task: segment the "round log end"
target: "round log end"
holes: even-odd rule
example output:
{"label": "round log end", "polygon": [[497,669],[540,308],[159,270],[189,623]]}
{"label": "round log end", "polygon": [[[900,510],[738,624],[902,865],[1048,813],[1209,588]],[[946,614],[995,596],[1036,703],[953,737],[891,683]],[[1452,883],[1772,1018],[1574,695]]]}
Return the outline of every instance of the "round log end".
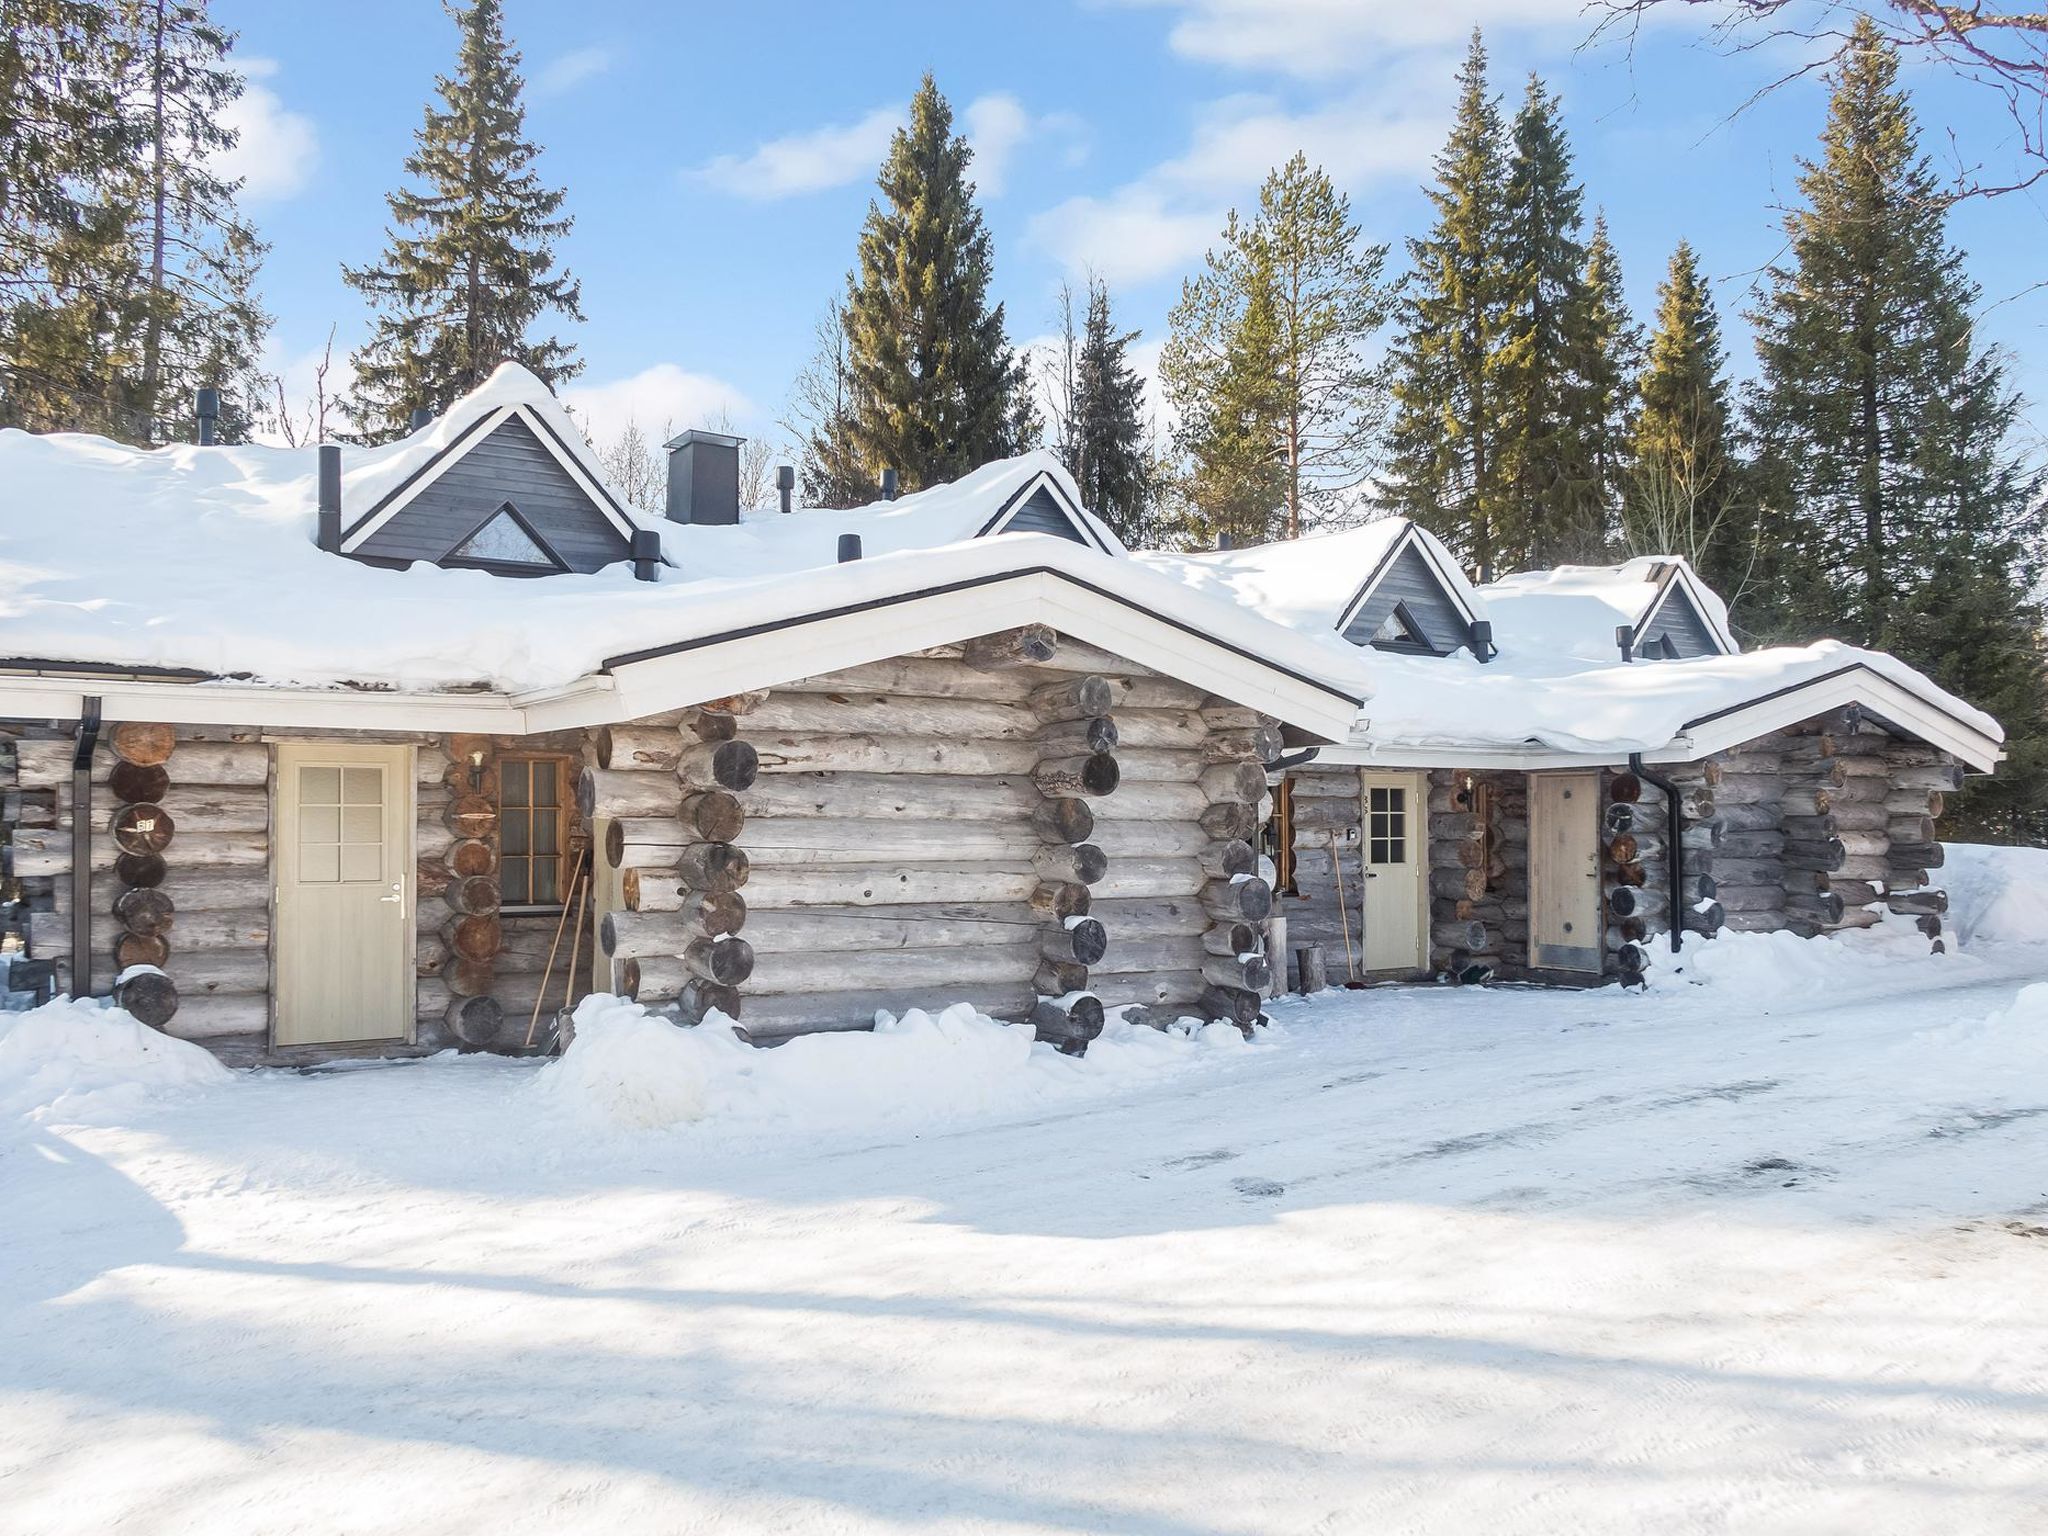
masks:
{"label": "round log end", "polygon": [[171,978],[155,970],[133,976],[115,988],[114,998],[116,1005],[126,1011],[139,1022],[153,1028],[161,1028],[178,1012],[179,1000],[177,989]]}
{"label": "round log end", "polygon": [[503,1023],[503,1012],[499,1003],[488,995],[453,998],[444,1016],[445,1023],[462,1046],[473,1049],[483,1048],[496,1043]]}
{"label": "round log end", "polygon": [[[114,901],[113,914],[134,935],[148,937],[166,934],[174,924],[175,906],[169,894],[158,888],[141,887],[124,890]],[[129,963],[159,963],[154,960]]]}
{"label": "round log end", "polygon": [[114,954],[116,967],[122,970],[139,965],[164,966],[169,959],[170,947],[168,939],[160,934],[146,935],[131,932],[121,936],[116,942]]}
{"label": "round log end", "polygon": [[[734,794],[724,789],[713,789],[689,796],[683,801],[679,814],[681,822],[708,843],[732,843],[738,839],[744,827],[746,818],[744,807]],[[754,765],[758,772],[758,756]]]}
{"label": "round log end", "polygon": [[496,879],[485,875],[476,875],[451,881],[444,892],[444,901],[456,912],[470,916],[489,916],[498,912],[502,899],[501,887]]}
{"label": "round log end", "polygon": [[176,743],[175,729],[172,725],[141,722],[123,722],[113,727],[109,735],[109,747],[117,759],[141,767],[151,767],[164,764],[173,753]]}
{"label": "round log end", "polygon": [[728,790],[742,791],[752,786],[758,776],[759,761],[756,749],[749,743],[738,739],[717,743],[711,755],[712,777],[716,785]]}
{"label": "round log end", "polygon": [[1090,674],[1077,679],[1073,686],[1075,702],[1091,716],[1103,716],[1110,713],[1113,700],[1112,689],[1107,679],[1101,676]]}
{"label": "round log end", "polygon": [[167,874],[167,863],[159,853],[124,853],[117,857],[115,868],[116,877],[124,886],[136,888],[154,887],[161,884]]}
{"label": "round log end", "polygon": [[450,873],[460,879],[494,875],[497,868],[497,857],[490,842],[479,838],[464,838],[451,844],[445,856],[445,862]]}
{"label": "round log end", "polygon": [[1088,843],[1073,845],[1072,852],[1074,862],[1075,878],[1084,884],[1090,885],[1100,882],[1108,872],[1109,864],[1108,856],[1099,846]]}
{"label": "round log end", "polygon": [[1039,816],[1040,825],[1051,839],[1069,844],[1083,843],[1093,834],[1095,823],[1094,814],[1085,799],[1070,796],[1048,799],[1040,809]]}
{"label": "round log end", "polygon": [[160,801],[169,787],[169,774],[161,764],[140,765],[118,760],[109,768],[109,788],[115,799],[125,803],[147,803]]}
{"label": "round log end", "polygon": [[160,805],[153,803],[127,805],[115,813],[111,822],[110,831],[117,847],[124,853],[141,854],[159,854],[170,844],[175,832],[175,822]]}
{"label": "round log end", "polygon": [[1255,876],[1233,882],[1238,894],[1238,912],[1245,920],[1255,922],[1262,921],[1269,917],[1272,910],[1273,900],[1271,887],[1262,879]]}
{"label": "round log end", "polygon": [[1608,781],[1608,798],[1612,803],[1633,804],[1640,801],[1642,790],[1641,781],[1632,773],[1616,773]]}
{"label": "round log end", "polygon": [[1107,930],[1100,921],[1091,917],[1075,923],[1068,929],[1074,959],[1082,965],[1094,966],[1104,958],[1108,948]]}
{"label": "round log end", "polygon": [[1120,771],[1116,758],[1107,752],[1097,752],[1086,759],[1081,770],[1080,782],[1084,793],[1094,796],[1108,796],[1116,790],[1120,782]]}

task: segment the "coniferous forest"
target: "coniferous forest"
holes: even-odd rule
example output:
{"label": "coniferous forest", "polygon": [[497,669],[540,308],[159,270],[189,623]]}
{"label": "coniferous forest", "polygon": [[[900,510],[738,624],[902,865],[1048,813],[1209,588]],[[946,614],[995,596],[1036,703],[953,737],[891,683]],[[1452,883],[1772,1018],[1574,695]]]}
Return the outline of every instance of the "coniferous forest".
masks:
{"label": "coniferous forest", "polygon": [[[1679,230],[1646,314],[1632,314],[1597,195],[1577,175],[1562,100],[1544,79],[1499,83],[1477,33],[1453,82],[1454,119],[1430,170],[1426,228],[1371,231],[1322,168],[1294,154],[1220,227],[1171,311],[1158,372],[1170,419],[1154,418],[1115,294],[1097,277],[1059,295],[1055,344],[1026,355],[995,288],[997,249],[977,199],[972,151],[938,82],[924,76],[883,159],[838,292],[789,296],[820,323],[785,416],[808,503],[835,507],[871,500],[886,466],[912,491],[1036,445],[1058,453],[1099,513],[1132,544],[1186,548],[1290,538],[1398,512],[1434,529],[1481,579],[1535,566],[1680,553],[1726,598],[1746,644],[1833,637],[1890,650],[2004,721],[2012,761],[1961,799],[1953,831],[2048,841],[2048,730],[2043,697],[2044,472],[2022,448],[2006,360],[1973,329],[1980,303],[1892,44],[1867,20],[1848,34],[1814,98],[1815,137],[1799,156],[1777,261],[1754,280],[1718,285]],[[263,240],[212,157],[230,141],[220,111],[245,88],[229,35],[202,0],[0,0],[0,425],[155,443],[189,438],[195,389],[220,388],[226,440],[292,431],[277,381],[264,375]],[[563,258],[574,229],[573,189],[553,181],[527,125],[521,62],[498,0],[451,3],[448,57],[389,190],[382,244],[368,215],[336,240],[366,323],[329,434],[385,442],[513,359],[558,386],[579,372],[580,285]],[[601,444],[633,496],[659,493],[651,443]],[[1738,369],[1723,329],[1730,311],[1749,322],[1755,366]]]}

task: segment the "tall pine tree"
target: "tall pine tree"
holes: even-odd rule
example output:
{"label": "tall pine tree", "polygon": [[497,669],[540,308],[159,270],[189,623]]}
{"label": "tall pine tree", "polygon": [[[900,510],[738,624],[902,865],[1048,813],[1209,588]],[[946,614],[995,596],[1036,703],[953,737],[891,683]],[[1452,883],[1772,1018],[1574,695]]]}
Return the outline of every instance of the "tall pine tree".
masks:
{"label": "tall pine tree", "polygon": [[1436,184],[1429,192],[1436,219],[1429,236],[1407,243],[1413,270],[1400,305],[1400,333],[1391,351],[1394,402],[1388,494],[1391,507],[1434,530],[1485,580],[1498,573],[1505,484],[1497,438],[1495,388],[1496,355],[1504,328],[1506,283],[1500,265],[1505,175],[1499,102],[1488,89],[1484,43],[1476,28],[1458,78],[1459,100],[1450,138],[1435,161]]}
{"label": "tall pine tree", "polygon": [[[1252,396],[1269,400],[1275,441],[1267,454],[1251,443],[1212,446],[1276,459],[1284,471],[1278,534],[1296,538],[1307,528],[1353,521],[1359,511],[1357,489],[1374,466],[1385,409],[1384,387],[1370,352],[1388,316],[1392,297],[1383,276],[1386,247],[1364,243],[1348,205],[1324,172],[1298,153],[1265,179],[1254,218],[1229,217],[1221,244],[1208,252],[1202,273],[1185,283],[1161,362],[1162,380],[1181,414],[1186,452],[1204,458],[1203,433],[1234,438],[1259,416],[1242,408]],[[1231,376],[1246,365],[1272,368],[1264,380]],[[1270,349],[1259,334],[1270,323]]]}
{"label": "tall pine tree", "polygon": [[1623,519],[1623,542],[1631,554],[1674,553],[1685,556],[1729,606],[1739,628],[1747,629],[1747,598],[1757,570],[1757,528],[1745,493],[1744,472],[1735,448],[1719,316],[1690,244],[1679,242],[1658,292],[1656,325],[1638,387],[1640,407],[1635,424]]}
{"label": "tall pine tree", "polygon": [[574,220],[561,212],[566,194],[543,186],[534,165],[540,149],[525,136],[520,55],[505,41],[501,0],[448,6],[461,31],[456,74],[436,80],[441,106],[429,105],[403,169],[424,185],[386,197],[396,226],[380,264],[343,270],[345,278],[377,311],[371,340],[354,358],[356,381],[352,413],[364,438],[375,443],[405,434],[414,408],[440,412],[506,361],[518,362],[554,386],[581,371],[574,347],[553,334],[532,336],[535,323],[550,314],[581,321],[580,286],[555,260],[555,244],[569,233]]}
{"label": "tall pine tree", "polygon": [[897,469],[905,491],[957,478],[989,460],[1019,452],[1036,439],[1037,424],[1025,367],[1006,340],[1003,305],[988,303],[993,250],[967,174],[973,151],[954,131],[952,109],[927,73],[912,100],[909,123],[895,134],[878,179],[880,198],[870,206],[841,313],[846,343],[844,407],[813,431],[805,450],[814,485],[835,500],[851,501],[875,494],[883,468]]}
{"label": "tall pine tree", "polygon": [[1563,527],[1576,532],[1579,541],[1567,554],[1584,561],[1601,557],[1622,528],[1624,494],[1629,472],[1631,426],[1637,409],[1636,374],[1642,354],[1642,337],[1623,299],[1621,270],[1603,216],[1596,215],[1568,328],[1568,441],[1576,457],[1566,468],[1569,491],[1563,503]]}
{"label": "tall pine tree", "polygon": [[1576,438],[1574,327],[1582,309],[1587,250],[1580,237],[1582,190],[1574,181],[1557,98],[1533,75],[1512,126],[1506,192],[1500,225],[1499,266],[1503,290],[1499,347],[1493,359],[1497,454],[1504,488],[1494,529],[1495,555],[1505,569],[1596,558],[1605,542],[1596,503],[1583,492],[1586,446]]}
{"label": "tall pine tree", "polygon": [[1226,225],[1224,249],[1232,252],[1232,310],[1204,317],[1205,348],[1197,361],[1180,309],[1175,312],[1175,332],[1162,357],[1162,378],[1179,415],[1174,444],[1184,466],[1177,489],[1178,517],[1169,541],[1186,547],[1213,547],[1225,536],[1242,547],[1286,536],[1285,505],[1289,476],[1284,450],[1281,337],[1271,268],[1257,243],[1238,241],[1238,218],[1233,210]]}
{"label": "tall pine tree", "polygon": [[1786,218],[1790,261],[1772,270],[1755,322],[1761,374],[1750,400],[1771,604],[1764,612],[1781,638],[1804,639],[1823,634],[1893,651],[2003,721],[2012,758],[1998,776],[1965,796],[1961,823],[1974,833],[2037,838],[2048,833],[2048,732],[2043,725],[2042,474],[2023,463],[2010,441],[2019,406],[1996,353],[1975,343],[1971,314],[1980,294],[1947,236],[1941,191],[1923,154],[1893,49],[1863,20],[1837,66],[1820,158],[1804,166],[1799,185],[1805,204]]}
{"label": "tall pine tree", "polygon": [[1100,278],[1090,277],[1081,323],[1074,323],[1072,290],[1062,289],[1062,333],[1052,409],[1055,449],[1081,491],[1084,504],[1133,547],[1154,543],[1151,451],[1144,409],[1144,382],[1127,355],[1141,333],[1121,330],[1113,322],[1108,288]]}
{"label": "tall pine tree", "polygon": [[30,427],[93,430],[142,444],[191,434],[196,388],[208,384],[224,390],[226,435],[244,434],[267,392],[256,362],[269,321],[253,292],[263,247],[235,204],[238,187],[213,169],[237,139],[219,120],[245,84],[229,62],[233,36],[212,22],[205,0],[130,0],[118,6],[69,4],[64,0],[7,0],[7,38],[0,50],[0,279],[0,348],[8,363],[0,387],[0,416]]}

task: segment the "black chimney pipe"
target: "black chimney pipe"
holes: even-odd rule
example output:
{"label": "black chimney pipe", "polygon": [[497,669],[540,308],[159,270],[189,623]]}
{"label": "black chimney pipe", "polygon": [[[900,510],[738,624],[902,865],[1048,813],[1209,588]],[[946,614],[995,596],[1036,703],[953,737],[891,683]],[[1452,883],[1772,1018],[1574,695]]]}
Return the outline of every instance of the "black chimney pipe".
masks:
{"label": "black chimney pipe", "polygon": [[1626,665],[1633,662],[1634,633],[1632,627],[1627,625],[1618,625],[1613,633],[1623,661]]}
{"label": "black chimney pipe", "polygon": [[661,557],[661,544],[659,532],[649,529],[636,529],[631,537],[631,555],[635,579],[647,582],[657,581]]}
{"label": "black chimney pipe", "polygon": [[340,553],[342,500],[341,489],[341,450],[338,445],[324,444],[318,447],[318,514],[317,547],[328,553]]}
{"label": "black chimney pipe", "polygon": [[431,409],[424,407],[416,407],[410,412],[409,429],[415,432],[431,424],[434,419],[434,414]]}
{"label": "black chimney pipe", "polygon": [[776,480],[781,513],[788,514],[792,511],[792,498],[796,480],[795,472],[792,466],[786,464],[777,467]]}
{"label": "black chimney pipe", "polygon": [[1236,545],[1233,536],[1227,531],[1218,533],[1215,546],[1217,552],[1227,552],[1235,549]]}
{"label": "black chimney pipe", "polygon": [[892,501],[897,499],[899,483],[898,474],[896,468],[884,468],[881,473],[881,496],[884,501]]}
{"label": "black chimney pipe", "polygon": [[1474,621],[1471,631],[1476,658],[1482,664],[1489,662],[1499,653],[1493,642],[1493,627],[1489,620]]}
{"label": "black chimney pipe", "polygon": [[837,547],[837,563],[847,563],[860,560],[862,556],[862,539],[859,534],[845,533],[838,536]]}
{"label": "black chimney pipe", "polygon": [[201,387],[196,391],[195,410],[197,425],[197,440],[200,446],[209,446],[215,444],[221,405],[220,393],[216,387]]}

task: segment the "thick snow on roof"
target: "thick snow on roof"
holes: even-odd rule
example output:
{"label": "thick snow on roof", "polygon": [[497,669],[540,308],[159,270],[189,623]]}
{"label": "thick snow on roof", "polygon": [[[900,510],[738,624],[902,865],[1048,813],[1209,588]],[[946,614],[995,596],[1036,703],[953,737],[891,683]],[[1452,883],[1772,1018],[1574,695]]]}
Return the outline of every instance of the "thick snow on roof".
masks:
{"label": "thick snow on roof", "polygon": [[[1387,517],[1354,528],[1240,549],[1198,554],[1137,553],[1133,560],[1170,574],[1196,590],[1240,603],[1281,624],[1308,634],[1333,633],[1368,579],[1376,573],[1390,550],[1414,526],[1405,518]],[[1483,618],[1486,611],[1448,551],[1425,529],[1414,527],[1459,595]]]}
{"label": "thick snow on roof", "polygon": [[801,509],[786,516],[777,511],[743,511],[740,524],[716,527],[660,522],[667,557],[687,574],[747,575],[794,571],[835,564],[840,534],[860,534],[864,557],[939,546],[971,539],[1025,494],[1041,475],[1048,476],[1105,550],[1121,555],[1125,548],[1110,529],[1082,507],[1079,490],[1055,455],[1042,450],[986,464],[961,479],[896,499],[847,510]]}
{"label": "thick snow on roof", "polygon": [[[0,657],[138,667],[179,667],[279,684],[369,683],[417,691],[483,682],[508,693],[563,684],[594,671],[610,656],[1040,565],[1069,573],[1339,689],[1361,695],[1371,664],[1333,636],[1327,646],[1280,631],[1252,615],[1063,539],[1027,534],[958,541],[1022,473],[1016,465],[876,511],[831,515],[902,533],[907,542],[953,532],[955,542],[823,566],[792,582],[786,562],[763,553],[751,560],[744,539],[691,541],[680,563],[654,584],[635,581],[626,562],[593,574],[518,580],[421,564],[394,571],[323,553],[315,545],[315,454],[264,446],[131,448],[79,434],[41,436],[0,430]],[[466,418],[452,411],[448,421],[388,447],[348,453],[344,504],[361,508],[413,470]],[[827,526],[825,561],[837,534]]]}
{"label": "thick snow on roof", "polygon": [[1732,647],[1726,605],[1679,556],[1642,556],[1614,566],[1568,566],[1513,574],[1478,589],[1495,626],[1495,639],[1504,652],[1537,652],[1608,661],[1616,656],[1615,630],[1620,626],[1639,627],[1662,588],[1661,579],[1672,566],[1680,567],[1679,581],[1686,581],[1707,623]]}
{"label": "thick snow on roof", "polygon": [[1993,739],[2004,739],[1999,724],[1891,655],[1824,640],[1804,647],[1776,647],[1737,655],[1623,664],[1616,653],[1594,662],[1565,656],[1502,656],[1485,665],[1463,652],[1443,659],[1381,653],[1374,670],[1375,691],[1353,743],[1410,749],[1428,747],[1511,750],[1534,745],[1563,752],[1619,754],[1663,749],[1692,722],[1860,664]]}

